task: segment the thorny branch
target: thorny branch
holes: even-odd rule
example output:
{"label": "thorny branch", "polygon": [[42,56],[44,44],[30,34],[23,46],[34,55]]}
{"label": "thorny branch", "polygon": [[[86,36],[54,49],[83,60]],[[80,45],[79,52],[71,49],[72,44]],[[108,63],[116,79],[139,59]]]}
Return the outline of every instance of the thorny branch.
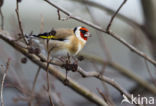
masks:
{"label": "thorny branch", "polygon": [[6,64],[6,70],[5,68],[4,72],[1,85],[1,89],[0,93],[1,99],[1,106],[4,106],[3,93],[4,82],[9,68],[10,62],[11,59],[9,58]]}
{"label": "thorny branch", "polygon": [[95,29],[108,34],[109,35],[110,35],[117,40],[123,44],[127,47],[132,51],[140,56],[144,58],[154,65],[155,66],[156,65],[156,61],[152,59],[152,58],[148,56],[144,53],[133,46],[126,41],[118,35],[112,32],[111,30],[107,31],[101,28],[101,27],[90,22],[82,19],[79,17],[74,16],[69,12],[63,8],[59,6],[54,3],[49,1],[50,0],[43,0],[45,1],[52,6],[56,8],[68,16],[68,17],[78,21],[87,25]]}

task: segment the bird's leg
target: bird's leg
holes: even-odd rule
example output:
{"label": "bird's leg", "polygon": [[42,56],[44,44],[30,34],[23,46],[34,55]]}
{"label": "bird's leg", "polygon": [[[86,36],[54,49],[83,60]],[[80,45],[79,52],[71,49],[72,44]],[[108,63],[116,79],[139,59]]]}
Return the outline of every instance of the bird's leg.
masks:
{"label": "bird's leg", "polygon": [[74,61],[72,64],[72,70],[73,72],[77,71],[78,67],[78,59],[73,56],[72,57]]}
{"label": "bird's leg", "polygon": [[67,77],[69,77],[67,75],[69,70],[70,70],[71,65],[70,64],[71,62],[69,53],[67,53],[67,58],[65,64],[66,74],[66,78],[64,82],[67,83],[68,81]]}
{"label": "bird's leg", "polygon": [[69,81],[68,82],[67,76],[68,78],[67,74],[68,76],[68,70],[66,70],[66,77],[64,81],[63,81],[65,85],[67,85]]}

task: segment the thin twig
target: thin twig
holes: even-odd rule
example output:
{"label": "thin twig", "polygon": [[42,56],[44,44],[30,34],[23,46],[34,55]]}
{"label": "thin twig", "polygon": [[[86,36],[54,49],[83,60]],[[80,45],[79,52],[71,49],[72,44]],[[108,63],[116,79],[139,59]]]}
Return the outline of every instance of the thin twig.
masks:
{"label": "thin twig", "polygon": [[57,10],[58,16],[58,20],[61,20],[61,17],[59,9]]}
{"label": "thin twig", "polygon": [[98,87],[97,90],[98,92],[104,100],[110,105],[108,106],[114,106],[114,105],[108,96],[109,95],[105,95]]}
{"label": "thin twig", "polygon": [[23,39],[26,45],[27,44],[28,46],[28,43],[26,39],[25,38],[22,26],[19,14],[19,9],[18,0],[16,0],[16,9],[15,9],[17,17],[19,28]]}
{"label": "thin twig", "polygon": [[41,21],[40,26],[40,33],[43,33],[44,27],[44,18],[42,14],[41,16],[41,18],[40,23]]}
{"label": "thin twig", "polygon": [[1,98],[1,106],[4,106],[3,93],[4,82],[9,68],[10,62],[11,59],[9,58],[6,64],[6,68],[4,72],[1,85],[1,89],[0,93],[1,95],[0,94]]}
{"label": "thin twig", "polygon": [[120,6],[119,7],[111,18],[111,20],[110,20],[108,25],[106,29],[106,31],[109,31],[113,21],[120,10],[126,2],[128,0],[124,0]]}
{"label": "thin twig", "polygon": [[[99,39],[99,44],[100,42],[101,47],[106,54],[107,59],[108,61],[112,61],[112,58],[108,49],[102,36],[100,32],[99,34],[98,31],[96,31],[98,39]],[[95,24],[99,25],[93,14],[87,4],[86,7],[92,19]]]}
{"label": "thin twig", "polygon": [[31,95],[30,104],[29,102],[30,106],[32,106],[33,96],[34,98],[34,92],[37,80],[38,77],[41,69],[40,65],[37,71],[34,79],[32,88]]}
{"label": "thin twig", "polygon": [[49,75],[49,69],[48,71],[50,63],[50,58],[51,48],[49,51],[49,39],[47,39],[47,49],[48,53],[47,60],[47,65],[46,69],[47,75],[46,73],[47,77],[46,75],[47,81],[47,91],[48,93],[51,106],[54,106],[54,104],[52,100],[50,89]]}
{"label": "thin twig", "polygon": [[150,76],[152,81],[156,88],[156,81],[152,75],[152,74],[148,65],[147,61],[144,59],[145,63],[148,73]]}
{"label": "thin twig", "polygon": [[1,28],[3,31],[4,27],[4,18],[2,10],[1,11],[2,8],[0,6],[0,10],[1,20]]}
{"label": "thin twig", "polygon": [[45,1],[52,6],[58,9],[71,18],[87,25],[95,29],[108,34],[109,35],[110,35],[121,43],[123,44],[132,51],[140,56],[144,58],[154,65],[155,66],[156,65],[156,61],[152,59],[152,58],[148,56],[144,53],[133,46],[126,41],[118,35],[113,33],[113,32],[109,30],[110,31],[107,31],[102,28],[101,27],[90,22],[82,19],[79,17],[74,16],[69,12],[67,11],[63,8],[59,6],[54,3],[49,1],[50,0],[43,0]]}

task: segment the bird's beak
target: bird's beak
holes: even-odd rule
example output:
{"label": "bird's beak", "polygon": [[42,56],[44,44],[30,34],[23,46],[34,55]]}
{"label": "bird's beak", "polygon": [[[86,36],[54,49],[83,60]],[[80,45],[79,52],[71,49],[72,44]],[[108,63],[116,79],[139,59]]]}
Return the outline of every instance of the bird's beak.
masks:
{"label": "bird's beak", "polygon": [[88,31],[86,35],[87,37],[91,37],[92,36]]}

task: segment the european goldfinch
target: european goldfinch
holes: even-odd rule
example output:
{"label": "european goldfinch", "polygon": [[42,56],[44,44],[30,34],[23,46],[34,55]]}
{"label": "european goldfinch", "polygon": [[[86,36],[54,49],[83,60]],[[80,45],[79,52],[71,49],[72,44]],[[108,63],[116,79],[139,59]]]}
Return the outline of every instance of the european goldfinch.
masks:
{"label": "european goldfinch", "polygon": [[[68,54],[74,56],[78,54],[82,49],[85,45],[87,41],[88,37],[90,37],[90,33],[89,33],[87,28],[80,26],[78,27],[73,28],[75,29],[57,29],[52,31],[48,33],[39,34],[37,35],[33,35],[34,37],[38,37],[44,39],[49,39],[49,44],[48,42],[49,46],[48,51],[51,50],[51,54],[54,56],[66,56]],[[47,43],[46,41],[48,40],[45,40],[45,48],[47,47]]]}

